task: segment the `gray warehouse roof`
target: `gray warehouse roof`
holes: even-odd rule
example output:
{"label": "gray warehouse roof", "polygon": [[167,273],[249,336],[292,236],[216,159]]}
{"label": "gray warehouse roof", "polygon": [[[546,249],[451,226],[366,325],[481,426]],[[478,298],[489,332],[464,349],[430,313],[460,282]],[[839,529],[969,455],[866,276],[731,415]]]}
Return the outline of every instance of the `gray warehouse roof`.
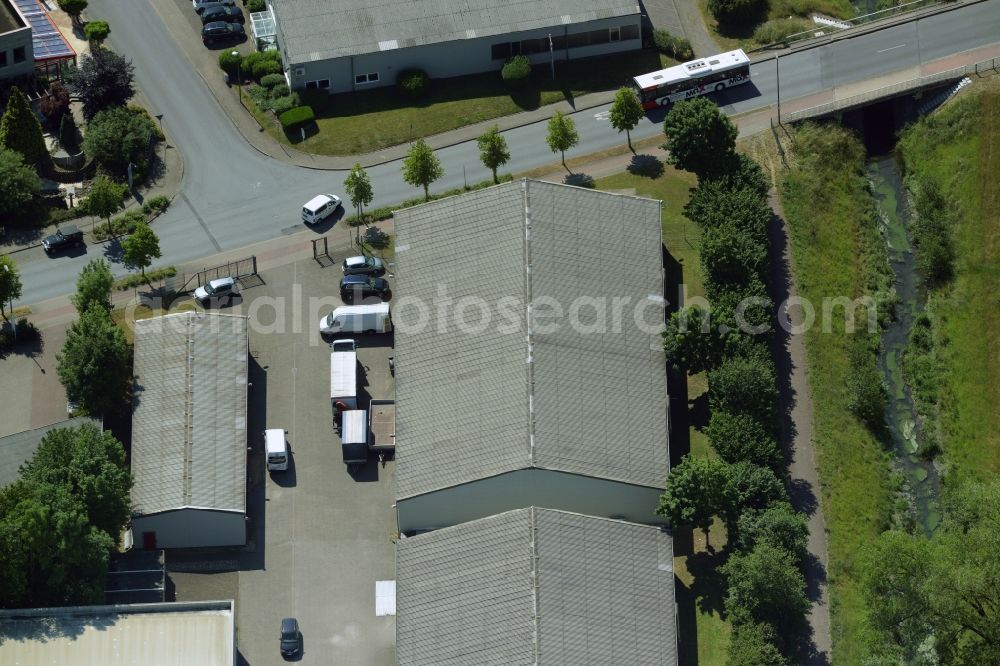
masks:
{"label": "gray warehouse roof", "polygon": [[[405,498],[518,469],[539,467],[652,487],[663,487],[668,469],[666,376],[658,327],[662,322],[662,270],[659,201],[534,181],[507,184],[396,212],[396,370],[397,498]],[[461,330],[453,321],[462,312],[461,301],[486,303],[493,320],[481,330]],[[426,303],[431,313],[430,324],[417,331],[415,309],[406,303]],[[481,323],[479,307],[464,307],[464,321]],[[634,321],[635,306],[643,307],[642,328]],[[597,309],[607,313],[604,325],[594,317]],[[615,299],[628,299],[615,317]],[[440,311],[453,323],[439,325]],[[548,316],[558,308],[566,314],[560,318]],[[528,326],[528,303],[534,313]]]}
{"label": "gray warehouse roof", "polygon": [[132,421],[132,469],[135,481],[132,493],[133,508],[145,515],[185,507],[245,512],[246,496],[248,334],[246,317],[202,312],[183,312],[136,322],[134,358],[137,403]]}
{"label": "gray warehouse roof", "polygon": [[399,540],[397,547],[397,611],[396,650],[398,666],[414,664],[543,665],[593,665],[672,666],[677,664],[672,539],[660,528],[530,507]]}
{"label": "gray warehouse roof", "polygon": [[637,0],[522,0],[498,2],[491,0],[343,0],[335,4],[327,0],[274,0],[272,5],[284,40],[282,47],[287,50],[289,63],[295,64],[434,43],[496,35],[615,17],[637,15],[640,11]]}

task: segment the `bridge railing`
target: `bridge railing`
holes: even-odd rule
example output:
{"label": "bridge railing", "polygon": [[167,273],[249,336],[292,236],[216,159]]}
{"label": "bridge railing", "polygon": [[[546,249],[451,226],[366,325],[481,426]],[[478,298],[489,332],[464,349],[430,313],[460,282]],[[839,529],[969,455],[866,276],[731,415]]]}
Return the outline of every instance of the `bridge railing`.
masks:
{"label": "bridge railing", "polygon": [[784,121],[793,122],[826,115],[864,105],[873,101],[893,97],[924,87],[960,79],[969,74],[978,74],[988,71],[996,71],[1000,58],[993,58],[929,75],[913,78],[885,86],[853,96],[781,115]]}

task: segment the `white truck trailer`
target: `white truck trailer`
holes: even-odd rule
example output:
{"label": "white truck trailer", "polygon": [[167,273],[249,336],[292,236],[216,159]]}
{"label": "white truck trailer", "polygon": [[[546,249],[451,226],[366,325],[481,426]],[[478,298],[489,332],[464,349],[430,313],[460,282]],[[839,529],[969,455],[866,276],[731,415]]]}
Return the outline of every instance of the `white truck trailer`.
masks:
{"label": "white truck trailer", "polygon": [[357,409],[357,356],[355,343],[354,339],[338,339],[331,344],[331,365],[330,374],[331,396],[331,403],[336,415],[338,402],[343,404],[341,409]]}

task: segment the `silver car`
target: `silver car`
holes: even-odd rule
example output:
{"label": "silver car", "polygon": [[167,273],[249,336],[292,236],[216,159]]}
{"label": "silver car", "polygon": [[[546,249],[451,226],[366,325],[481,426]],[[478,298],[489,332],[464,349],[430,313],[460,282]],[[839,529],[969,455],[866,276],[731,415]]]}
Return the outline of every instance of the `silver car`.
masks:
{"label": "silver car", "polygon": [[207,304],[210,301],[217,301],[226,298],[231,300],[233,296],[237,294],[236,285],[236,279],[232,277],[223,277],[211,281],[207,284],[199,287],[194,291],[194,298],[203,305]]}

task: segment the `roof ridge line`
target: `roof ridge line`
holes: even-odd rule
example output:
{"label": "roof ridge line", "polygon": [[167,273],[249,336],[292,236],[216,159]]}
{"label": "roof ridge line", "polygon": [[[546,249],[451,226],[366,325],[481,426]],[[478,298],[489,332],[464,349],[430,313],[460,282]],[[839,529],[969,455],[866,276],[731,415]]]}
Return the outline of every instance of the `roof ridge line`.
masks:
{"label": "roof ridge line", "polygon": [[538,570],[537,531],[535,518],[536,506],[528,507],[529,523],[531,534],[530,546],[531,550],[532,601],[533,605],[533,650],[534,664],[537,666],[540,662],[539,647],[540,627],[538,585]]}
{"label": "roof ridge line", "polygon": [[531,216],[529,200],[529,180],[525,178],[522,182],[524,222],[525,307],[526,317],[527,371],[526,375],[528,399],[528,419],[527,423],[528,439],[528,457],[529,467],[534,467],[536,463],[536,453],[534,435],[534,378],[533,374],[534,360],[532,317],[531,243]]}

